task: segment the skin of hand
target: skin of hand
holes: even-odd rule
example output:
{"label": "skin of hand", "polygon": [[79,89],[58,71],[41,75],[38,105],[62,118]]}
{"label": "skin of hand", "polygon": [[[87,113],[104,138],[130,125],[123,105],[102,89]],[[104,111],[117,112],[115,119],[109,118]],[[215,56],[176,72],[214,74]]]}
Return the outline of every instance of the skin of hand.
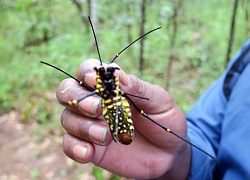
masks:
{"label": "skin of hand", "polygon": [[[164,179],[168,178],[173,179],[186,179],[190,167],[191,151],[189,145],[145,118],[131,104],[132,117],[135,128],[135,137],[133,141],[130,145],[123,145],[118,142],[114,142],[108,126],[102,114],[101,102],[101,98],[96,95],[91,96],[81,101],[78,105],[72,106],[65,105],[67,101],[86,96],[90,91],[80,86],[78,82],[71,78],[62,81],[57,90],[57,100],[66,107],[61,116],[61,123],[67,132],[64,137],[63,145],[63,149],[66,155],[72,159],[80,163],[87,163],[91,162],[97,166],[101,167],[115,174],[126,177],[142,179],[149,179],[153,178]],[[161,124],[169,128],[173,131],[181,136],[186,138],[186,120],[183,113],[168,92],[160,87],[143,81],[132,75],[126,75],[122,69],[115,72],[120,78],[120,89],[124,92],[151,99],[148,100],[132,97],[131,98],[139,108],[143,109],[145,113]],[[76,78],[84,82],[93,88],[96,83],[95,79],[96,73],[92,68],[101,66],[99,60],[90,59],[83,62],[78,68]],[[118,67],[114,62],[108,66],[113,66]]]}

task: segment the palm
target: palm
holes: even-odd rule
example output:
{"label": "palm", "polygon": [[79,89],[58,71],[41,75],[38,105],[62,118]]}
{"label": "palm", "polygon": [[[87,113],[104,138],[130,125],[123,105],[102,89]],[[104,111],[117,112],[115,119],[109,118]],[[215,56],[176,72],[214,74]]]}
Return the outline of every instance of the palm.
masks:
{"label": "palm", "polygon": [[[183,142],[171,134],[168,133],[164,130],[144,117],[131,105],[134,124],[136,129],[134,141],[129,145],[121,145],[123,144],[113,142],[105,148],[99,146],[95,146],[97,155],[93,160],[94,164],[120,175],[132,177],[144,177],[147,172],[150,178],[154,173],[165,172],[167,164],[173,156],[171,155]],[[179,134],[183,134],[185,138],[186,128],[185,119],[183,114],[164,90],[158,87],[153,87],[158,89],[158,91],[162,91],[158,97],[154,94],[153,98],[148,96],[154,93],[151,93],[147,96],[150,99],[155,99],[149,101],[136,98],[132,100],[139,106],[144,107],[144,111],[155,120],[166,126],[175,128],[175,125],[179,124]],[[155,103],[161,101],[166,101],[165,105],[160,106]],[[142,169],[144,171],[138,171],[138,169]],[[166,96],[165,100],[162,97]]]}

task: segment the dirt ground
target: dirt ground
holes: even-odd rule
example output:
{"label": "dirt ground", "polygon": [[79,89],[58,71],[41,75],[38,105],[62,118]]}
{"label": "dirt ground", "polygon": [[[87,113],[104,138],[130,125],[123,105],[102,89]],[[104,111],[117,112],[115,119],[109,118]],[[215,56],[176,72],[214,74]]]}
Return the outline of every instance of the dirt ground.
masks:
{"label": "dirt ground", "polygon": [[[69,179],[77,179],[96,180],[97,178],[92,175],[93,165],[89,164],[83,165],[76,163],[68,158],[64,154],[61,147],[62,139],[62,135],[45,134],[43,138],[39,140],[36,135],[37,123],[31,124],[23,124],[18,121],[18,115],[15,111],[4,115],[3,114],[0,118],[0,180],[9,180],[44,179],[64,180]],[[109,179],[113,175],[106,171],[102,172],[103,179]]]}

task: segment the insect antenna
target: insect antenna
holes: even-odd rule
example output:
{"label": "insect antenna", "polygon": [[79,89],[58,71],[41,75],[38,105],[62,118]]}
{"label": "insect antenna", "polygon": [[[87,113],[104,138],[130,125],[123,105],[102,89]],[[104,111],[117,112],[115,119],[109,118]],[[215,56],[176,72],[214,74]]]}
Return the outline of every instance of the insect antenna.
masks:
{"label": "insect antenna", "polygon": [[58,70],[59,71],[72,78],[78,82],[81,86],[83,86],[91,91],[93,91],[93,89],[89,86],[76,78],[65,71],[53,65],[43,61],[40,61],[40,63],[44,64]]}
{"label": "insect antenna", "polygon": [[149,98],[135,95],[130,93],[124,92],[126,95],[130,96],[141,99],[146,100],[151,100]]}
{"label": "insect antenna", "polygon": [[89,21],[90,23],[94,38],[97,50],[100,62],[101,67],[102,65],[102,61],[99,49],[97,41],[96,34],[94,30],[93,24],[92,24],[90,16],[88,16]]}
{"label": "insect antenna", "polygon": [[161,28],[160,26],[156,28],[155,28],[144,34],[138,38],[136,39],[128,45],[122,50],[114,56],[110,62],[110,64],[114,62],[114,60],[118,58],[118,56],[122,53],[132,45],[139,40],[149,34]]}

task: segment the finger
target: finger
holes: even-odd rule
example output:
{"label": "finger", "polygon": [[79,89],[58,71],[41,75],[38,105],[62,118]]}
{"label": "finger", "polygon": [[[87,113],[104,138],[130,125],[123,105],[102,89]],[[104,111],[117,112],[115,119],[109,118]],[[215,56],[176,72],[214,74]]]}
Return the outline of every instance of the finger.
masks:
{"label": "finger", "polygon": [[95,153],[95,149],[93,145],[90,143],[76,137],[68,133],[64,135],[63,142],[63,150],[66,155],[70,158],[80,163],[87,163],[91,161],[92,161],[93,158]]}
{"label": "finger", "polygon": [[106,145],[110,144],[112,140],[112,135],[111,137],[110,131],[107,124],[106,124],[105,120],[101,119],[95,119],[83,116],[82,116],[67,109],[65,109],[62,114],[61,119],[61,123],[65,130],[71,134],[86,141],[97,144],[98,145]]}
{"label": "finger", "polygon": [[[186,138],[186,124],[185,117],[178,107],[170,111],[164,113],[158,114],[152,115],[154,114],[147,114],[148,116],[158,123],[165,127],[165,128],[161,127],[157,124],[154,123],[139,113],[133,108],[131,108],[132,110],[132,117],[134,124],[136,130],[138,131],[146,137],[151,143],[164,148],[165,150],[174,149],[178,146],[179,143],[183,144],[183,141],[177,137],[170,133],[168,133],[168,129],[169,129],[174,132],[180,136],[184,138]],[[135,134],[135,138],[137,137]]]}
{"label": "finger", "polygon": [[78,68],[76,73],[76,77],[80,80],[87,84],[89,86],[93,88],[96,83],[95,79],[96,75],[96,73],[94,69],[94,67],[99,67],[101,62],[95,59],[89,59],[84,61],[83,61]]}
{"label": "finger", "polygon": [[90,117],[99,117],[101,114],[101,105],[100,98],[96,96],[93,95],[86,98],[78,103],[78,104],[69,106],[68,101],[70,101],[84,97],[90,93],[90,92],[81,86],[80,86],[78,82],[71,78],[67,79],[63,80],[58,87],[57,91],[56,92],[57,98],[60,103],[69,109],[79,114],[81,114]]}
{"label": "finger", "polygon": [[143,110],[147,111],[149,113],[153,112],[151,113],[157,114],[165,111],[172,108],[175,104],[174,100],[173,99],[168,92],[159,86],[150,84],[150,83],[141,80],[135,76],[133,75],[128,75],[128,84],[127,86],[121,85],[121,89],[126,93],[128,93],[142,97],[149,98],[149,100],[142,99],[129,96],[139,107],[143,107]]}
{"label": "finger", "polygon": [[185,138],[186,136],[186,121],[184,115],[173,99],[169,93],[160,87],[155,85],[150,84],[141,80],[134,76],[129,75],[128,78],[129,81],[128,86],[120,86],[124,91],[135,95],[149,98],[150,100],[146,100],[138,98],[129,97],[139,109],[143,110],[148,116],[165,127],[165,129],[152,122],[148,119],[144,117],[134,107],[131,103],[132,114],[132,118],[134,121],[135,128],[141,133],[145,135],[153,143],[162,146],[168,146],[167,142],[168,143],[173,142],[173,149],[176,143],[180,143],[183,141],[176,137],[171,134],[167,133],[167,128],[170,128],[172,131]]}

